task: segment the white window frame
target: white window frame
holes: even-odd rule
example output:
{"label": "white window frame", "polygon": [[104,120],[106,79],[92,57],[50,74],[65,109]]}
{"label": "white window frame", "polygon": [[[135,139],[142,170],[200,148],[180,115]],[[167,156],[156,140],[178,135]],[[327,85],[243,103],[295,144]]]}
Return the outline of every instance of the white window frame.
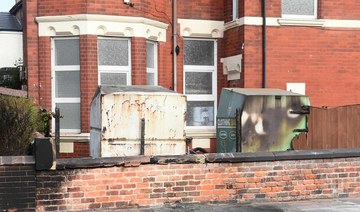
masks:
{"label": "white window frame", "polygon": [[[81,110],[81,95],[80,97],[72,98],[57,98],[56,95],[56,72],[67,71],[78,71],[80,74],[80,62],[79,60],[79,65],[56,65],[55,56],[55,40],[72,40],[77,39],[80,43],[79,37],[56,37],[58,38],[53,38],[51,41],[51,67],[52,65],[51,72],[51,81],[52,87],[51,85],[52,93],[52,111],[55,111],[56,105],[58,103],[76,103],[80,104],[80,112]],[[80,129],[60,129],[60,133],[77,133],[75,134],[81,133],[81,114],[79,114],[80,124]],[[54,134],[55,130],[55,120],[53,117],[52,122],[52,131]],[[79,84],[81,83],[79,80]],[[61,115],[61,110],[60,113]]]}
{"label": "white window frame", "polygon": [[114,73],[116,74],[121,73],[125,73],[126,75],[126,85],[131,85],[132,80],[131,77],[131,42],[129,38],[109,37],[100,37],[99,35],[98,40],[104,39],[105,40],[124,40],[128,41],[128,66],[116,66],[100,65],[99,62],[99,57],[98,60],[98,85],[101,85],[101,73]]}
{"label": "white window frame", "polygon": [[[318,0],[313,0],[314,2],[314,15],[299,15],[287,14],[283,14],[282,12],[282,18],[287,19],[302,19],[306,20],[313,19],[317,19],[318,7]],[[283,4],[283,0],[281,2],[281,7]]]}
{"label": "white window frame", "polygon": [[[215,130],[216,128],[217,103],[217,40],[215,39],[208,39],[188,38],[184,38],[184,42],[187,40],[211,41],[215,42],[214,43],[214,64],[213,66],[189,65],[185,65],[185,62],[184,65],[184,70],[183,91],[187,98],[187,101],[213,101],[214,103],[214,126],[186,126],[186,129],[191,130]],[[188,72],[202,72],[206,73],[211,72],[212,74],[212,94],[186,94],[186,81],[185,74]]]}
{"label": "white window frame", "polygon": [[150,68],[146,67],[146,71],[147,73],[151,73],[154,74],[154,85],[158,85],[158,43],[153,41],[146,41],[147,45],[148,43],[154,45],[154,53],[153,51],[154,57],[154,68]]}
{"label": "white window frame", "polygon": [[238,1],[240,0],[233,0],[232,3],[232,20],[234,20],[238,19],[239,6]]}

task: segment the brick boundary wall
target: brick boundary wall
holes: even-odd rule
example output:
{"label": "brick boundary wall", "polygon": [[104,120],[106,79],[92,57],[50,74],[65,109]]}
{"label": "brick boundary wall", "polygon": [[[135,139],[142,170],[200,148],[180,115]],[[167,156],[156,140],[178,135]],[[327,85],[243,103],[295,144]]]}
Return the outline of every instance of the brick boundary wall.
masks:
{"label": "brick boundary wall", "polygon": [[6,211],[10,210],[19,211],[35,211],[35,198],[36,184],[35,159],[31,156],[0,156],[0,211]]}
{"label": "brick boundary wall", "polygon": [[185,203],[206,202],[236,202],[240,203],[256,201],[284,201],[310,199],[360,197],[360,149],[351,150],[296,151],[273,153],[255,153],[251,154],[239,153],[195,155],[174,157],[136,157],[92,159],[63,159],[58,161],[57,170],[53,171],[37,171],[37,182],[36,207],[38,211],[71,211],[95,209],[104,209],[153,206],[179,202]]}

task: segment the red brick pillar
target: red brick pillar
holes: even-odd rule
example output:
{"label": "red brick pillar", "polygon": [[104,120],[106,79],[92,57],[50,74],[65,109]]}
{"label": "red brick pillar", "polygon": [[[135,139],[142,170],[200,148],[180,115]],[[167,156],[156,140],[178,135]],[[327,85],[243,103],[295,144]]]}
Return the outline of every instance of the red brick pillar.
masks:
{"label": "red brick pillar", "polygon": [[131,39],[131,48],[132,74],[132,84],[135,85],[146,85],[146,39],[144,38],[139,38],[135,37]]}
{"label": "red brick pillar", "polygon": [[97,35],[81,35],[80,38],[80,74],[81,106],[81,132],[85,133],[89,132],[90,128],[90,106],[92,98],[95,93],[98,83],[98,70],[97,47]]}
{"label": "red brick pillar", "polygon": [[26,68],[27,74],[28,97],[32,98],[35,103],[39,103],[40,98],[39,97],[39,77],[38,54],[38,26],[35,21],[35,17],[37,17],[38,11],[37,4],[37,0],[25,0],[24,3],[24,32],[23,36],[24,46],[24,63]]}
{"label": "red brick pillar", "polygon": [[51,71],[52,73],[51,66],[51,38],[49,37],[39,37],[38,45],[39,55],[39,88],[39,103],[42,107],[48,109],[46,110],[51,111],[52,107],[52,100]]}

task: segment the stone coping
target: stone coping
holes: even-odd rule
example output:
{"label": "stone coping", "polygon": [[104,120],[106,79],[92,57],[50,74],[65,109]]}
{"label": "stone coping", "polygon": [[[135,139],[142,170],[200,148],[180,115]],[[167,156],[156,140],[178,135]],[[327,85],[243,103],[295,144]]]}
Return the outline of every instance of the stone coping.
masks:
{"label": "stone coping", "polygon": [[0,166],[3,165],[31,165],[35,164],[35,160],[34,156],[0,156]]}
{"label": "stone coping", "polygon": [[95,168],[101,167],[122,166],[128,167],[131,166],[139,166],[142,164],[179,164],[202,163],[227,163],[250,162],[278,161],[285,160],[300,160],[323,159],[341,158],[356,157],[360,157],[360,148],[356,149],[340,149],[318,150],[301,150],[274,152],[240,153],[242,152],[234,153],[218,153],[200,154],[186,155],[164,156],[136,156],[120,157],[98,158],[82,158],[60,159],[57,160],[57,169]]}

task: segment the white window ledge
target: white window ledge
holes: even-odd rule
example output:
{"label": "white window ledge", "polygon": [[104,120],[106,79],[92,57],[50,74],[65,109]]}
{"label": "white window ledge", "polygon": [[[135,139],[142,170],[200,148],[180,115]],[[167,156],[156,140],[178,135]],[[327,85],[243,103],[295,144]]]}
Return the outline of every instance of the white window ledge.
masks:
{"label": "white window ledge", "polygon": [[212,138],[216,138],[216,132],[215,127],[214,129],[210,129],[206,130],[202,129],[186,129],[186,137],[191,137],[197,139]]}
{"label": "white window ledge", "polygon": [[233,20],[224,24],[224,31],[237,27],[244,25],[243,21],[241,20],[243,19],[236,19],[234,20]]}
{"label": "white window ledge", "polygon": [[278,20],[279,25],[284,26],[305,26],[322,27],[325,23],[325,21],[323,20],[319,20],[313,19],[315,20],[310,20],[292,19],[281,19],[283,18],[279,19]]}
{"label": "white window ledge", "polygon": [[[86,141],[88,142],[90,138],[90,133],[61,133],[60,136],[60,140],[77,141]],[[55,134],[51,134],[51,135],[55,140]]]}

